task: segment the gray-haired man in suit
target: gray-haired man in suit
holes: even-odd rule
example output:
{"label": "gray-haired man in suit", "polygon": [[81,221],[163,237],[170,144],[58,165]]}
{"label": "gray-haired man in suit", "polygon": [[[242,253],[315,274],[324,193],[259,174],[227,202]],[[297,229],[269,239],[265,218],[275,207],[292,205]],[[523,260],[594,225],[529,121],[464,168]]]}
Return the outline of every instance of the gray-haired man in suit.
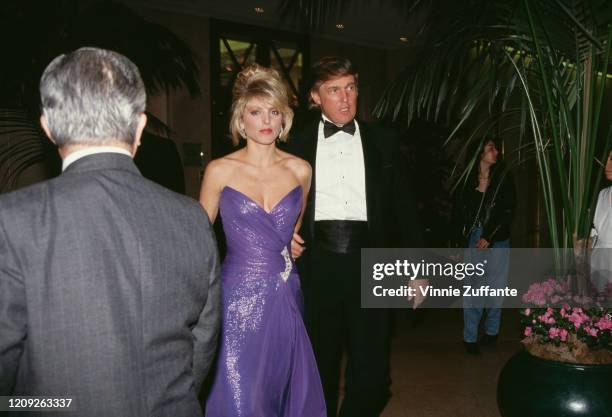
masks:
{"label": "gray-haired man in suit", "polygon": [[42,127],[57,145],[64,164],[62,176],[0,197],[0,395],[26,395],[71,398],[77,416],[202,416],[197,394],[214,355],[219,323],[219,275],[217,247],[208,217],[197,202],[169,191],[141,177],[132,160],[145,124],[145,90],[137,67],[125,57],[107,50],[83,48],[52,60],[41,78]]}

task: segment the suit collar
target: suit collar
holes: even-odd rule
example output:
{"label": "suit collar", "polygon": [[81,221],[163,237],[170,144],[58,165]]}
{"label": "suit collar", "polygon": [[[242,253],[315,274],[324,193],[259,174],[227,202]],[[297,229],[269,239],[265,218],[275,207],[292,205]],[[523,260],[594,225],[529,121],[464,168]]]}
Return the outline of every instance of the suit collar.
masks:
{"label": "suit collar", "polygon": [[88,155],[81,158],[69,165],[64,172],[64,174],[71,174],[90,171],[103,170],[122,170],[131,172],[140,175],[140,173],[133,161],[132,157],[119,153],[98,153],[96,154]]}
{"label": "suit collar", "polygon": [[101,153],[117,153],[126,155],[131,157],[131,153],[126,149],[120,147],[114,146],[88,146],[81,149],[77,150],[70,153],[63,159],[62,168],[62,172],[70,165],[76,161],[86,156]]}

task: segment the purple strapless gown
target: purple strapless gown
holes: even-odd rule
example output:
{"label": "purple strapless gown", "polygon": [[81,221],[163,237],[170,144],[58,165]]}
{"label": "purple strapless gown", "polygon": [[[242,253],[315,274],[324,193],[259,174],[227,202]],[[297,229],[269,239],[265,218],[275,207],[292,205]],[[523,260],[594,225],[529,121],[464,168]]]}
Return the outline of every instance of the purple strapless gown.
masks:
{"label": "purple strapless gown", "polygon": [[212,387],[206,405],[206,417],[325,417],[326,411],[321,384],[313,352],[302,319],[303,303],[298,274],[290,255],[290,244],[295,224],[302,206],[302,190],[298,185],[278,202],[269,213],[247,196],[231,187],[224,187],[220,200],[220,210],[227,242],[227,254],[221,269],[223,314],[220,350]]}

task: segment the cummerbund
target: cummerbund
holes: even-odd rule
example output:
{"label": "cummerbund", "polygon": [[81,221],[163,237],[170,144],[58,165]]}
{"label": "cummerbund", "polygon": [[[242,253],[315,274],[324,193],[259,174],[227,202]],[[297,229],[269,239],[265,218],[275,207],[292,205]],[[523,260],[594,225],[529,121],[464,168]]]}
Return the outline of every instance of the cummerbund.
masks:
{"label": "cummerbund", "polygon": [[324,220],[320,221],[316,221],[314,229],[316,245],[320,248],[330,252],[346,254],[358,251],[363,247],[367,247],[368,237],[368,226],[366,221],[340,220]]}

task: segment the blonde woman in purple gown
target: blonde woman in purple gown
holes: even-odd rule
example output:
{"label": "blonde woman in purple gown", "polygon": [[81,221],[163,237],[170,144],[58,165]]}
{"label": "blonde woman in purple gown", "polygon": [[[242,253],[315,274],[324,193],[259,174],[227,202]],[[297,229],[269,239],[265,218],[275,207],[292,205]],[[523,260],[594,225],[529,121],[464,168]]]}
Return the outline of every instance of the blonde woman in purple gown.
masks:
{"label": "blonde woman in purple gown", "polygon": [[242,138],[246,140],[246,147],[210,163],[206,169],[200,195],[200,201],[212,221],[220,214],[227,242],[227,254],[222,266],[222,291],[223,313],[220,352],[212,387],[206,403],[206,416],[279,417],[325,417],[325,406],[321,384],[314,356],[302,319],[302,296],[299,280],[290,250],[292,236],[300,223],[311,181],[311,166],[305,161],[276,148],[277,140],[286,140],[294,115],[289,106],[286,88],[276,70],[250,65],[239,74],[233,89],[233,101],[230,128],[235,145]]}

